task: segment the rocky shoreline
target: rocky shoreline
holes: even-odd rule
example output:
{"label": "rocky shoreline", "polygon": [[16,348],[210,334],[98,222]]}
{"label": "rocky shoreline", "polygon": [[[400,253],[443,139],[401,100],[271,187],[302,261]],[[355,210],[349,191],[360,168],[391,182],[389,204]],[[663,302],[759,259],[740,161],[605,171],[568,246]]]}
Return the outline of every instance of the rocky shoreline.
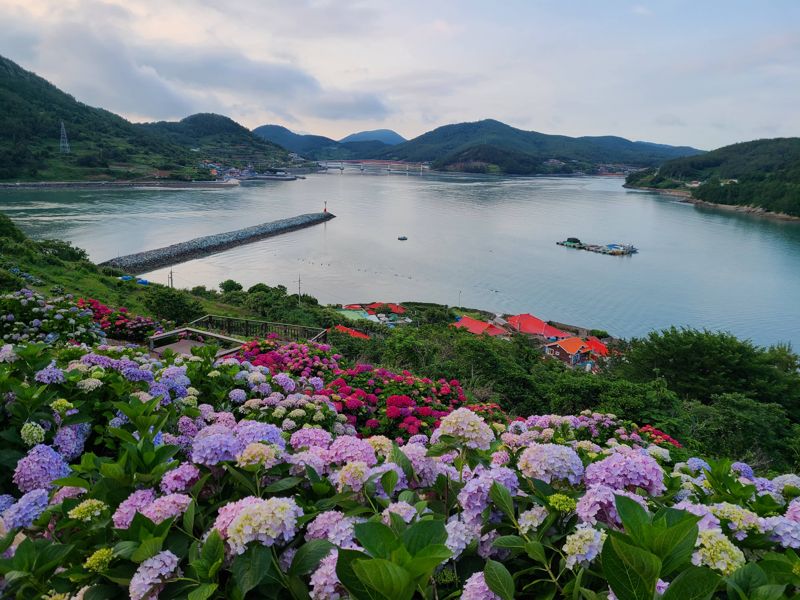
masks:
{"label": "rocky shoreline", "polygon": [[678,189],[666,189],[647,187],[632,186],[624,183],[623,187],[630,190],[647,191],[680,198],[679,202],[710,208],[722,210],[730,212],[735,212],[782,221],[800,221],[800,217],[783,213],[772,212],[760,207],[748,205],[736,205],[713,203],[698,199],[693,197],[691,191]]}
{"label": "rocky shoreline", "polygon": [[137,274],[180,263],[269,237],[309,227],[335,218],[334,214],[327,212],[306,214],[262,224],[238,230],[196,238],[191,240],[156,249],[119,257],[100,263],[100,266],[109,266],[119,268],[130,274]]}

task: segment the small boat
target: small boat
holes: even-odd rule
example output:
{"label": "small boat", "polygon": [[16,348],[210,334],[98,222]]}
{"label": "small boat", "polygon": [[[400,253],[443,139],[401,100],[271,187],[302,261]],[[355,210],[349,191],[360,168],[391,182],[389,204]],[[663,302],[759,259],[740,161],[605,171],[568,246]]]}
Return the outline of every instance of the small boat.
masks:
{"label": "small boat", "polygon": [[403,235],[396,238],[400,241],[406,241],[408,239],[407,236]]}

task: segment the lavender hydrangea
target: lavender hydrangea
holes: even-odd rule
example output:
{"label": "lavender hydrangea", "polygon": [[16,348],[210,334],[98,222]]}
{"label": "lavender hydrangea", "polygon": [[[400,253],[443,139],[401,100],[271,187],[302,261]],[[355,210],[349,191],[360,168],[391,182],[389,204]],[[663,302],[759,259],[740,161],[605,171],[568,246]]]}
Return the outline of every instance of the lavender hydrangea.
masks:
{"label": "lavender hydrangea", "polygon": [[616,510],[616,496],[624,496],[635,501],[647,510],[647,504],[644,498],[636,494],[622,490],[616,490],[604,485],[597,485],[589,488],[577,503],[576,512],[581,521],[590,525],[595,525],[598,521],[613,526],[621,527],[621,521]]}
{"label": "lavender hydrangea", "polygon": [[14,482],[23,493],[38,489],[50,489],[54,480],[65,477],[70,473],[70,468],[59,453],[47,445],[40,444],[33,447],[23,458],[18,461],[13,478]]}
{"label": "lavender hydrangea", "polygon": [[364,519],[356,517],[349,517],[338,511],[333,510],[320,513],[307,525],[305,539],[308,541],[316,539],[326,539],[340,548],[353,549],[357,547],[354,535],[354,528],[356,524],[364,521]]}
{"label": "lavender hydrangea", "polygon": [[171,518],[179,516],[185,512],[192,500],[190,496],[183,494],[169,494],[158,498],[143,508],[139,511],[146,517],[157,524]]}
{"label": "lavender hydrangea", "polygon": [[[245,446],[229,429],[219,426],[212,425],[200,431],[193,441],[191,458],[194,463],[212,466],[224,461],[233,461]],[[203,432],[215,427],[219,427],[222,429],[203,434]]]}
{"label": "lavender hydrangea", "polygon": [[60,427],[53,440],[53,444],[58,451],[66,460],[71,461],[76,459],[83,453],[85,442],[91,430],[91,426],[86,423],[79,423]]}
{"label": "lavender hydrangea", "polygon": [[541,480],[547,483],[562,482],[567,482],[573,485],[579,483],[584,473],[584,468],[580,457],[572,448],[555,444],[534,444],[523,451],[518,462],[518,469],[527,477]]}
{"label": "lavender hydrangea", "polygon": [[244,403],[247,399],[247,394],[244,390],[236,388],[230,391],[228,395],[229,399],[235,404],[240,404]]}
{"label": "lavender hydrangea", "polygon": [[176,468],[171,470],[163,475],[160,485],[161,489],[165,494],[182,493],[187,492],[200,478],[200,470],[194,464],[183,462]]}
{"label": "lavender hydrangea", "polygon": [[734,462],[731,466],[732,470],[742,477],[752,480],[755,476],[754,472],[751,466],[745,463],[741,462]]}
{"label": "lavender hydrangea", "polygon": [[20,527],[29,527],[44,511],[48,505],[48,492],[43,489],[35,489],[25,494],[15,503],[3,511],[2,515],[2,519],[8,529],[14,529]]}
{"label": "lavender hydrangea", "polygon": [[511,469],[504,467],[494,467],[487,469],[479,465],[471,479],[464,486],[458,495],[458,500],[463,509],[463,519],[470,524],[480,523],[482,513],[490,505],[489,494],[492,484],[496,482],[507,489],[513,496],[517,492],[519,485],[516,473]]}
{"label": "lavender hydrangea", "polygon": [[272,381],[281,387],[286,393],[290,393],[294,392],[296,388],[296,384],[289,374],[285,373],[278,373],[272,377]]}
{"label": "lavender hydrangea", "polygon": [[318,447],[327,449],[330,445],[332,440],[331,434],[324,429],[315,427],[304,428],[297,431],[292,434],[289,442],[293,449],[298,450],[302,448]]}
{"label": "lavender hydrangea", "polygon": [[482,571],[478,571],[472,575],[466,580],[463,591],[461,595],[461,600],[501,600],[500,596],[493,593],[487,585]]}
{"label": "lavender hydrangea", "polygon": [[607,535],[605,532],[593,528],[587,525],[580,525],[566,538],[563,550],[567,557],[566,562],[567,568],[574,570],[576,567],[587,566],[599,555]]}
{"label": "lavender hydrangea", "polygon": [[789,548],[796,549],[800,548],[800,522],[784,517],[778,516],[763,518],[762,525],[763,529],[767,532],[772,540],[779,544],[784,548]]}
{"label": "lavender hydrangea", "polygon": [[151,489],[136,490],[125,500],[121,503],[111,518],[115,527],[119,529],[127,529],[130,525],[136,513],[143,510],[155,500],[155,492]]}
{"label": "lavender hydrangea", "polygon": [[350,597],[341,583],[336,573],[336,566],[338,558],[338,551],[334,550],[321,560],[318,567],[311,576],[310,581],[311,588],[310,593],[311,600],[343,600]]}
{"label": "lavender hydrangea", "polygon": [[406,523],[410,523],[417,515],[417,511],[415,507],[404,501],[400,501],[391,504],[382,511],[382,520],[385,525],[391,525],[391,514],[397,515]]}
{"label": "lavender hydrangea", "polygon": [[665,490],[664,479],[664,473],[658,462],[648,455],[633,451],[627,452],[616,452],[602,460],[591,464],[586,468],[585,479],[587,486],[600,485],[605,485],[616,490],[626,490],[633,491],[637,488],[641,488],[647,491],[651,496],[658,496]]}
{"label": "lavender hydrangea", "polygon": [[66,379],[64,372],[55,365],[53,361],[51,364],[36,373],[34,377],[35,381],[45,384],[50,384],[63,383]]}
{"label": "lavender hydrangea", "polygon": [[354,436],[345,435],[337,437],[328,449],[331,462],[343,463],[353,461],[360,461],[366,463],[367,466],[372,466],[376,464],[377,460],[375,452],[372,446],[368,441],[360,439]]}
{"label": "lavender hydrangea", "polygon": [[279,428],[272,424],[249,420],[241,420],[235,427],[234,431],[237,439],[244,445],[254,442],[264,442],[273,444],[277,446],[282,450],[285,449],[285,441]]}
{"label": "lavender hydrangea", "polygon": [[474,541],[480,538],[480,533],[481,529],[480,524],[468,523],[463,520],[459,515],[454,515],[448,521],[445,526],[447,537],[445,544],[452,553],[452,559],[456,560],[469,545]]}
{"label": "lavender hydrangea", "polygon": [[157,600],[159,594],[169,580],[182,574],[179,568],[179,558],[170,551],[166,550],[159,553],[141,563],[131,579],[129,586],[129,596],[131,600]]}

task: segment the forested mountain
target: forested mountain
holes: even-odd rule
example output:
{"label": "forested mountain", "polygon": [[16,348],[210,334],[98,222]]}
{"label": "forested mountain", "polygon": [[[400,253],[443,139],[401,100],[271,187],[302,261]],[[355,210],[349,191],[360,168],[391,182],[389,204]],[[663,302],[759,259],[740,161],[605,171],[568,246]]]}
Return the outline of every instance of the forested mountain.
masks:
{"label": "forested mountain", "polygon": [[297,134],[282,126],[276,125],[263,125],[254,129],[253,133],[262,138],[300,155],[315,160],[343,160],[363,158],[369,158],[387,148],[387,144],[375,139],[363,139],[338,142],[330,138],[322,136],[306,134]]}
{"label": "forested mountain", "polygon": [[[257,138],[244,128],[227,118],[216,115],[194,115],[178,123],[134,124],[108,111],[83,104],[40,77],[5,58],[0,59],[0,180],[55,180],[122,179],[148,177],[158,170],[176,178],[195,178],[205,176],[198,166],[202,159],[232,161],[234,155],[254,154],[265,161],[282,161],[287,157],[284,151]],[[63,120],[70,147],[70,153],[60,153],[60,125]]]}
{"label": "forested mountain", "polygon": [[377,141],[387,145],[394,145],[402,143],[407,140],[394,131],[389,129],[379,129],[375,130],[364,131],[351,134],[341,139],[339,143],[356,142],[364,142]]}
{"label": "forested mountain", "polygon": [[138,126],[163,136],[175,143],[191,149],[202,157],[224,162],[226,164],[241,164],[248,163],[259,164],[286,161],[287,155],[285,149],[256,135],[246,128],[226,116],[210,113],[198,113],[185,118],[177,122],[159,122],[144,124]]}
{"label": "forested mountain", "polygon": [[623,164],[637,166],[657,165],[666,160],[681,156],[700,154],[700,150],[688,147],[676,147],[644,142],[633,142],[624,138],[609,136],[575,138],[521,130],[491,119],[443,126],[404,143],[386,149],[380,153],[380,157],[419,162],[431,162],[435,168],[489,172],[499,172],[523,174],[554,172],[569,172],[590,170],[598,164]]}
{"label": "forested mountain", "polygon": [[800,138],[778,138],[751,141],[726,146],[700,156],[687,157],[668,161],[656,170],[650,169],[629,175],[626,184],[633,187],[685,188],[687,183],[700,182],[699,187],[689,187],[694,198],[708,202],[729,205],[754,206],[768,211],[800,216]]}

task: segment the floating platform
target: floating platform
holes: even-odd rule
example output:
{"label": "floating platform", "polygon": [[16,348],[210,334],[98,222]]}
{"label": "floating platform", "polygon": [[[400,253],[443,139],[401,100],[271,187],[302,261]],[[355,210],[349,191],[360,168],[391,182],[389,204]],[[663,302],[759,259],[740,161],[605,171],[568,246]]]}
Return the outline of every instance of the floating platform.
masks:
{"label": "floating platform", "polygon": [[582,242],[577,238],[568,238],[568,240],[556,242],[558,245],[570,248],[589,251],[601,254],[616,256],[622,256],[631,255],[637,253],[638,249],[631,244],[627,244],[611,243],[603,245],[593,244],[586,244]]}

